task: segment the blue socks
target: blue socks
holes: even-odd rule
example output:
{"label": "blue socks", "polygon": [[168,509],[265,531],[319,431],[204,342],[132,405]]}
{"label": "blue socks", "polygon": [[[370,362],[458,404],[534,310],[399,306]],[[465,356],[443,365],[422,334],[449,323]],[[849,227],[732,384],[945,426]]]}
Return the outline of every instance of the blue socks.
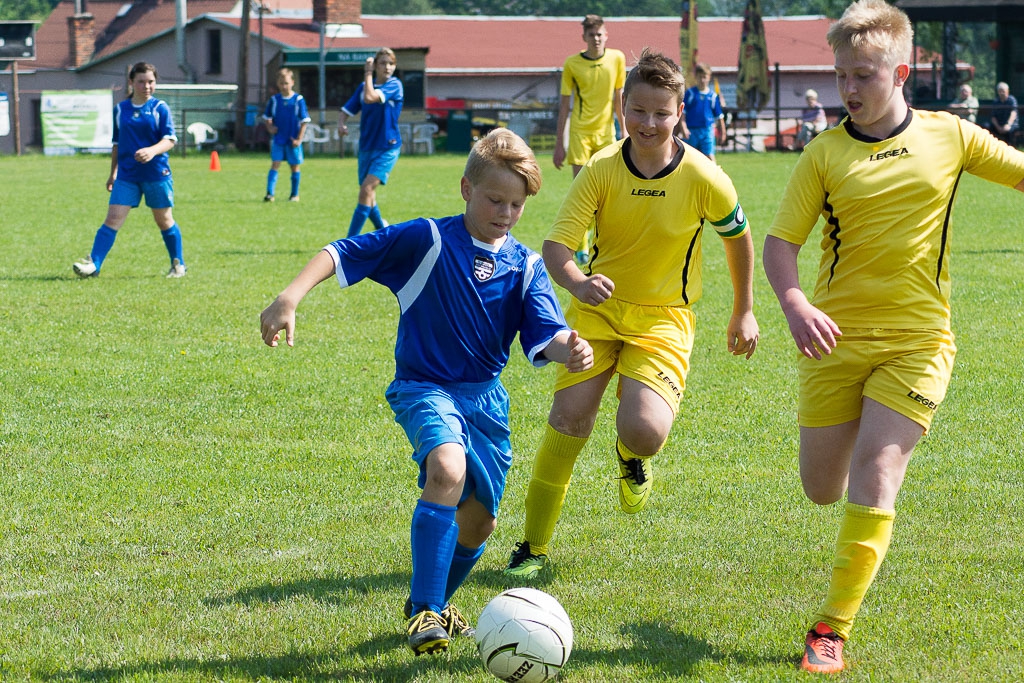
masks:
{"label": "blue socks", "polygon": [[453,557],[448,576],[445,591],[445,602],[446,606],[456,591],[460,587],[484,552],[486,543],[475,549],[471,549],[456,543]]}
{"label": "blue socks", "polygon": [[371,222],[377,230],[382,229],[387,226],[386,225],[380,213],[379,206],[375,204],[370,210],[369,216],[368,216]]}
{"label": "blue socks", "polygon": [[267,194],[273,196],[275,193],[276,186],[278,178],[278,171],[272,168],[268,173],[267,180]]}
{"label": "blue socks", "polygon": [[101,267],[103,261],[113,246],[117,236],[117,231],[103,224],[97,231],[90,256],[98,271]]}
{"label": "blue socks", "polygon": [[176,222],[171,228],[161,232],[166,247],[172,263],[176,258],[180,264],[184,264],[182,252],[182,240],[179,228]]}
{"label": "blue socks", "polygon": [[299,189],[300,179],[301,173],[297,171],[292,173],[290,177],[291,183],[291,192],[290,196],[295,197],[299,196]]}
{"label": "blue socks", "polygon": [[447,602],[445,596],[457,544],[458,526],[455,520],[456,507],[427,502],[419,499],[413,515],[411,528],[412,574],[410,593],[414,614],[427,609],[440,614]]}
{"label": "blue socks", "polygon": [[347,237],[351,237],[360,234],[367,218],[369,217],[373,207],[363,205],[357,203],[356,207],[353,213],[348,232]]}

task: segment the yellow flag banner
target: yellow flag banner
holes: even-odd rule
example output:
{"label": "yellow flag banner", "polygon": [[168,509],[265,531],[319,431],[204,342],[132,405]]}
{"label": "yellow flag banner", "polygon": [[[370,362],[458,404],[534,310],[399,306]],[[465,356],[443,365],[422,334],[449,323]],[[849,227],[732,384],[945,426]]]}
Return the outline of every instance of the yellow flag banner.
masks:
{"label": "yellow flag banner", "polygon": [[697,63],[698,41],[697,0],[683,0],[682,5],[680,33],[680,67],[688,86],[693,84],[693,67]]}
{"label": "yellow flag banner", "polygon": [[740,45],[736,96],[738,110],[759,110],[766,105],[770,94],[767,51],[760,0],[748,0],[745,10]]}

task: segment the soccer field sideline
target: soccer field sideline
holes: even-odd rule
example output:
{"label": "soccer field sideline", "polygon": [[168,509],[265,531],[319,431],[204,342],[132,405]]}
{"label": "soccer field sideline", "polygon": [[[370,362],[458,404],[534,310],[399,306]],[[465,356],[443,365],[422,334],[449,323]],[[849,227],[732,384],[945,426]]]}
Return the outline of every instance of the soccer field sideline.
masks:
{"label": "soccer field sideline", "polygon": [[[396,308],[388,292],[368,283],[343,293],[325,285],[300,307],[296,348],[270,350],[259,342],[257,314],[318,248],[344,233],[357,191],[354,159],[310,158],[303,168],[302,203],[261,203],[268,160],[263,156],[223,155],[221,172],[210,171],[207,156],[171,159],[189,276],[165,281],[166,253],[146,208],[133,212],[99,279],[77,281],[69,264],[86,253],[105,210],[108,158],[1,158],[4,258],[0,263],[6,345],[0,406],[1,566],[0,678],[16,680],[488,680],[468,642],[456,642],[449,656],[413,659],[405,649],[400,614],[408,583],[408,518],[416,492],[407,446],[382,396],[391,374]],[[725,322],[732,302],[721,246],[704,239],[705,299],[695,305],[699,320],[693,367],[677,426],[657,463],[655,489],[648,511],[634,519],[615,513],[613,426],[607,407],[579,464],[553,547],[554,572],[539,587],[557,596],[573,619],[577,644],[562,677],[566,681],[679,680],[730,681],[806,680],[796,669],[803,630],[827,579],[837,512],[805,501],[796,474],[795,349],[758,263],[754,286],[763,343],[749,363],[725,353]],[[1023,544],[1014,532],[1023,496],[1020,483],[1022,250],[1018,194],[965,176],[953,221],[954,328],[960,350],[950,394],[912,461],[899,506],[893,547],[867,599],[848,650],[848,681],[1014,681],[1024,679],[1020,636]],[[516,348],[504,381],[512,396],[515,460],[497,533],[457,600],[471,620],[507,582],[499,572],[518,533],[531,456],[549,407],[551,373],[528,367]],[[379,201],[388,221],[458,212],[461,158],[403,157]],[[736,154],[718,159],[734,179],[759,248],[796,155]],[[546,181],[515,232],[536,249],[572,176],[541,158]]]}

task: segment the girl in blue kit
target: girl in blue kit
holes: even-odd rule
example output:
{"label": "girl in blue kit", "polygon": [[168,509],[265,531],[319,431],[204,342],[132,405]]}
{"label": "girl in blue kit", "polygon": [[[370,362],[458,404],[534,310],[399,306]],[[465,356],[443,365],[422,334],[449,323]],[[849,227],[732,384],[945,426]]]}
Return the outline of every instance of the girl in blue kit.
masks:
{"label": "girl in blue kit", "polygon": [[460,185],[466,213],[442,218],[421,218],[326,245],[261,315],[261,336],[266,345],[277,346],[282,329],[289,347],[293,344],[296,306],[314,286],[334,276],[343,288],[368,278],[392,290],[401,309],[395,353],[396,374],[385,395],[412,446],[422,491],[411,521],[412,578],[405,608],[408,644],[416,655],[444,651],[454,635],[469,635],[470,624],[449,601],[483,553],[485,542],[496,527],[496,517],[512,455],[508,414],[510,400],[499,378],[517,336],[527,358],[537,367],[552,361],[564,364],[570,372],[584,371],[594,363],[590,345],[567,327],[541,258],[509,234],[522,214],[526,199],[540,188],[540,171],[530,147],[511,131],[499,128],[478,142],[471,153]]}
{"label": "girl in blue kit", "polygon": [[294,77],[291,69],[283,68],[278,72],[277,84],[279,92],[270,98],[263,116],[267,130],[272,137],[271,144],[271,153],[272,165],[268,175],[264,201],[270,202],[274,201],[279,168],[286,160],[291,170],[291,187],[289,201],[299,201],[299,189],[301,174],[301,165],[304,160],[302,142],[310,119],[306,103],[302,95],[294,92]]}
{"label": "girl in blue kit", "polygon": [[395,54],[390,48],[381,48],[374,58],[367,59],[364,68],[364,80],[341,110],[338,125],[340,136],[348,133],[347,120],[352,116],[361,115],[358,161],[359,198],[350,223],[348,236],[359,235],[368,217],[376,230],[386,227],[388,223],[382,217],[376,201],[376,188],[387,184],[388,178],[400,155],[402,139],[398,124],[404,101],[404,90],[401,81],[394,75],[397,65]]}
{"label": "girl in blue kit", "polygon": [[167,155],[177,142],[170,110],[167,104],[153,96],[156,88],[157,72],[153,65],[141,62],[134,65],[129,72],[130,97],[117,104],[114,110],[113,141],[111,172],[106,184],[110,196],[107,217],[96,234],[90,255],[72,265],[75,274],[83,278],[98,276],[103,263],[131,209],[137,207],[144,196],[164,240],[170,259],[169,278],[179,278],[187,274],[183,257],[181,232],[172,215],[173,199],[173,183]]}

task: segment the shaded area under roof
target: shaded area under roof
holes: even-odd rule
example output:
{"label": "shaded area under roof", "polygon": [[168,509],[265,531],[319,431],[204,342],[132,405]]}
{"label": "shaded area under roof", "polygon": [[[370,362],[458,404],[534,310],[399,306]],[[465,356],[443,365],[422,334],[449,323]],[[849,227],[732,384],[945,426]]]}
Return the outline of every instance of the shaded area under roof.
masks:
{"label": "shaded area under roof", "polygon": [[971,22],[999,22],[1024,21],[1024,0],[897,0],[896,6],[905,11],[912,21],[945,21],[966,23]]}

